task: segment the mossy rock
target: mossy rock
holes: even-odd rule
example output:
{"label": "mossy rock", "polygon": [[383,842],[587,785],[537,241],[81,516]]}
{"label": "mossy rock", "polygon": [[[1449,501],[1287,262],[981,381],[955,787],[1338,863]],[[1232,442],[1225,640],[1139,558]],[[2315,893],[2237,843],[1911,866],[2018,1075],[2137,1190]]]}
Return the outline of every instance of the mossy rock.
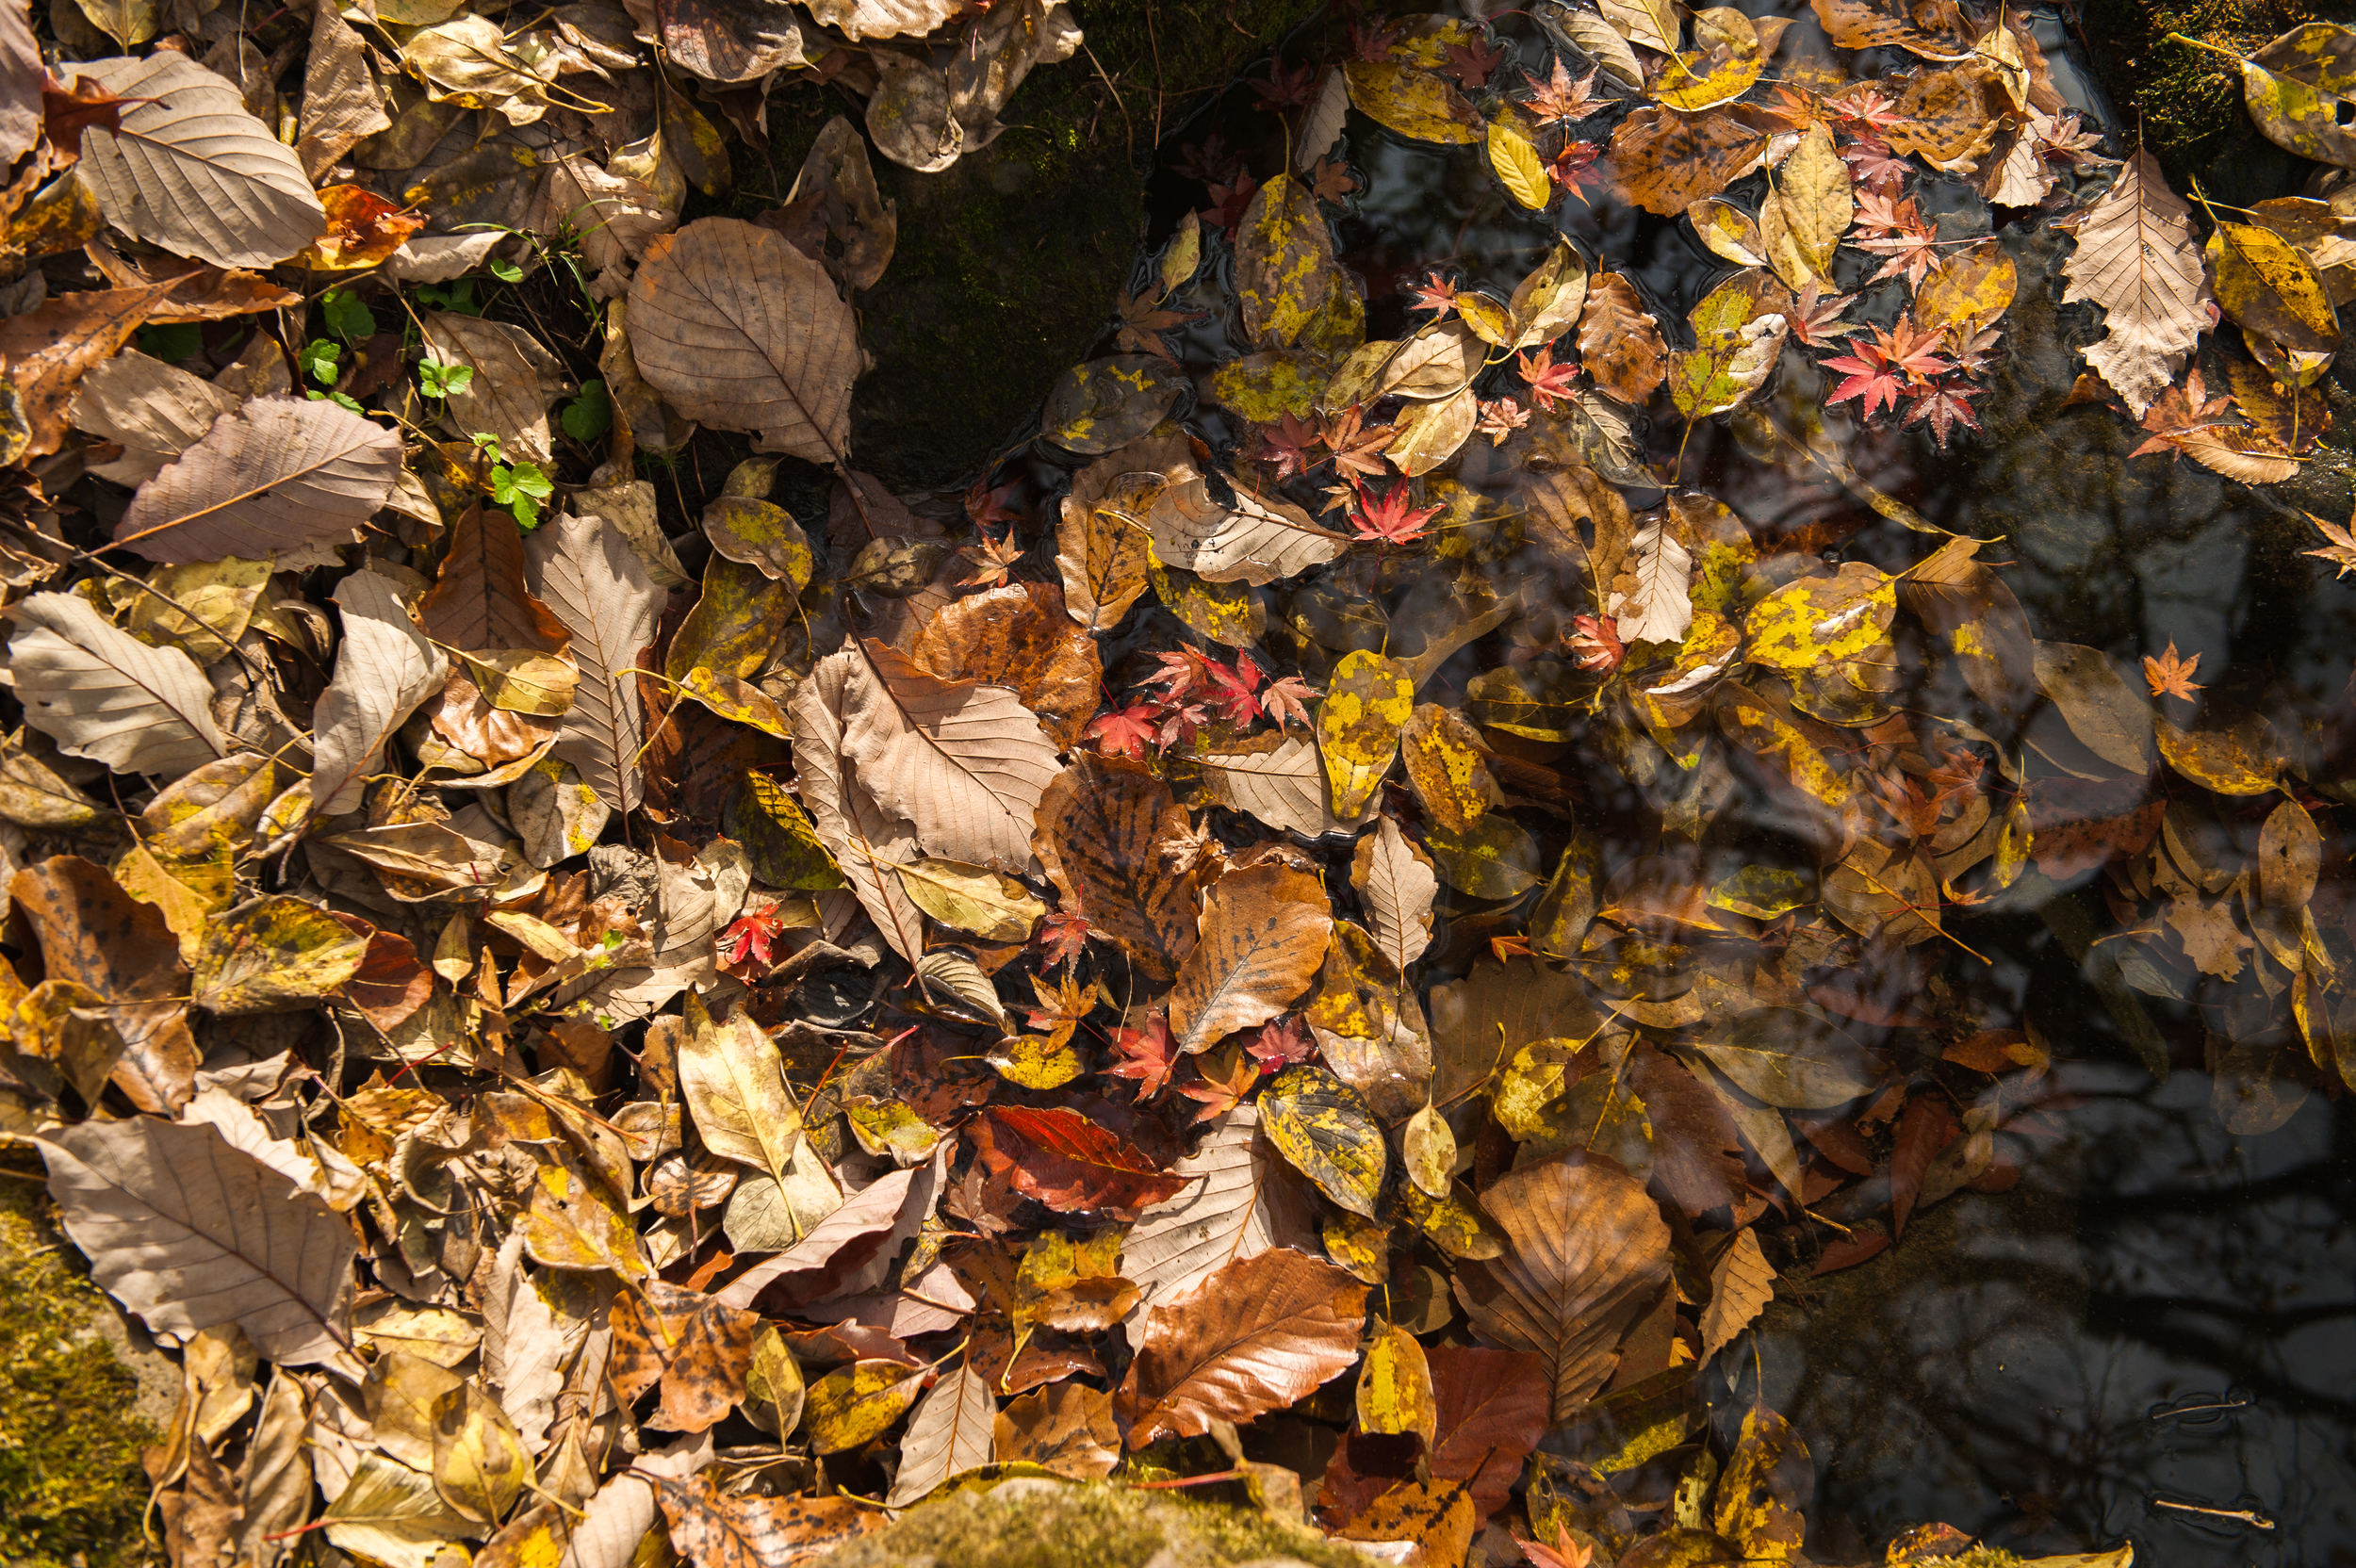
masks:
{"label": "mossy rock", "polygon": [[[1056,376],[1104,336],[1145,230],[1144,186],[1159,135],[1165,136],[1319,8],[1314,0],[1072,0],[1087,51],[1031,73],[1007,105],[999,139],[936,175],[907,171],[870,150],[881,194],[898,205],[898,248],[878,286],[859,299],[862,339],[875,359],[854,396],[852,460],[901,491],[963,484],[1032,419]],[[838,112],[860,121],[860,104],[839,90],[786,81],[771,100],[769,155],[741,150],[734,202],[749,217],[789,188],[821,124]]]}
{"label": "mossy rock", "polygon": [[1366,1568],[1366,1557],[1350,1546],[1243,1509],[1102,1483],[1066,1484],[1018,1478],[990,1492],[962,1494],[923,1504],[908,1512],[887,1529],[853,1542],[822,1560],[823,1568],[1217,1568],[1285,1560],[1317,1568]]}
{"label": "mossy rock", "polygon": [[2082,39],[2131,139],[2139,124],[2144,144],[2159,159],[2179,190],[2195,178],[2215,197],[2240,204],[2293,192],[2310,166],[2262,137],[2244,111],[2241,78],[2233,61],[2210,50],[2167,40],[2171,32],[2246,56],[2305,21],[2347,19],[2345,9],[2306,0],[2088,0],[2082,8]]}
{"label": "mossy rock", "polygon": [[[160,1439],[149,1414],[169,1410],[178,1379],[159,1351],[134,1349],[117,1312],[82,1271],[80,1256],[47,1221],[39,1162],[12,1154],[0,1168],[0,1559],[21,1568],[127,1568],[151,1560],[140,1525],[149,1489],[139,1460],[143,1449]],[[126,1354],[149,1363],[144,1379],[125,1365]]]}

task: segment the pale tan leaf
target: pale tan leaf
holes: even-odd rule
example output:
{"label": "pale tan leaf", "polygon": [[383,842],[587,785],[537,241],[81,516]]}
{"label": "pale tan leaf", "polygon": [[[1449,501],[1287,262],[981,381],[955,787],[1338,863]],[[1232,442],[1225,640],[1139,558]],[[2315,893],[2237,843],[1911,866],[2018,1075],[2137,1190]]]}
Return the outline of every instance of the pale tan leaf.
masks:
{"label": "pale tan leaf", "polygon": [[401,446],[396,433],[322,399],[262,398],[219,418],[205,434],[143,484],[116,526],[113,542],[150,560],[178,565],[235,556],[252,561],[274,556],[282,568],[333,564],[333,545],[346,540],[385,502],[401,470]]}
{"label": "pale tan leaf", "polygon": [[709,1432],[684,1437],[662,1451],[641,1455],[604,1482],[564,1535],[564,1553],[557,1568],[630,1568],[639,1547],[658,1521],[657,1486],[696,1474],[713,1460],[713,1446]]}
{"label": "pale tan leaf", "polygon": [[211,686],[196,663],[177,648],[150,646],[111,625],[78,595],[36,593],[7,612],[15,623],[4,675],[25,706],[26,723],[53,738],[65,754],[103,762],[112,770],[174,778],[231,752],[211,714]]}
{"label": "pale tan leaf", "polygon": [[924,918],[898,877],[897,867],[918,858],[913,825],[878,805],[843,754],[844,714],[855,666],[862,663],[858,650],[845,648],[824,659],[795,689],[790,702],[801,802],[819,839],[828,849],[856,898],[891,947],[912,965],[924,952]]}
{"label": "pale tan leaf", "polygon": [[452,424],[465,433],[486,433],[499,436],[502,459],[547,464],[552,459],[548,404],[571,384],[552,354],[520,327],[450,312],[432,312],[422,318],[427,362],[471,369],[474,373],[465,390],[453,392],[448,400]]}
{"label": "pale tan leaf", "polygon": [[1628,645],[1647,641],[1681,645],[1693,615],[1689,592],[1692,553],[1656,519],[1636,531],[1630,543],[1633,588],[1625,601],[1614,607],[1620,640]]}
{"label": "pale tan leaf", "polygon": [[144,59],[120,58],[77,63],[71,74],[92,77],[110,93],[142,102],[126,105],[117,131],[94,125],[86,130],[77,175],[89,182],[109,224],[134,237],[223,267],[268,267],[308,247],[328,227],[324,209],[295,154],[247,110],[237,88],[178,53],[160,51]]}
{"label": "pale tan leaf", "polygon": [[1430,858],[1402,834],[1395,820],[1386,815],[1379,819],[1376,831],[1361,840],[1353,856],[1350,881],[1365,901],[1371,918],[1376,950],[1399,972],[1403,972],[1430,945],[1437,877]]}
{"label": "pale tan leaf", "polygon": [[967,9],[964,0],[811,0],[807,8],[821,25],[838,27],[852,40],[928,35]]}
{"label": "pale tan leaf", "polygon": [[393,123],[385,112],[384,94],[359,33],[342,19],[335,0],[316,0],[304,78],[300,138],[294,149],[307,177],[317,182],[359,141],[389,127]]}
{"label": "pale tan leaf", "polygon": [[1315,742],[1298,735],[1277,736],[1272,732],[1237,746],[1194,752],[1187,760],[1201,765],[1204,786],[1219,804],[1247,814],[1270,826],[1314,838],[1358,825],[1336,818],[1331,812],[1324,767]]}
{"label": "pale tan leaf", "polygon": [[339,1359],[349,1351],[347,1320],[355,1239],[348,1221],[261,1163],[228,1147],[214,1128],[142,1117],[64,1127],[40,1142],[68,1234],[89,1258],[95,1280],[157,1332],[186,1339],[201,1330],[235,1323],[263,1357],[282,1364],[301,1365]]}
{"label": "pale tan leaf", "polygon": [[846,667],[843,753],[857,767],[859,780],[884,810],[909,820],[924,851],[946,858],[1021,871],[1031,862],[1030,840],[1039,796],[1059,769],[1055,750],[1034,716],[1007,688],[942,679],[888,645],[867,638]]}
{"label": "pale tan leaf", "polygon": [[1673,0],[1598,0],[1599,10],[1628,42],[1666,54],[1676,52],[1682,27]]}
{"label": "pale tan leaf", "polygon": [[851,386],[862,365],[855,318],[824,269],[772,230],[734,219],[708,218],[650,242],[633,283],[627,316],[629,342],[640,375],[686,417],[726,429],[758,433],[756,450],[782,452],[824,465],[841,464],[846,453]]}
{"label": "pale tan leaf", "polygon": [[392,581],[372,571],[351,573],[337,587],[334,599],[342,613],[343,632],[333,680],[316,706],[312,792],[315,811],[325,817],[354,809],[367,778],[383,767],[385,745],[417,707],[440,691],[448,676],[448,658],[415,626]]}
{"label": "pale tan leaf", "polygon": [[937,1383],[915,1407],[910,1416],[908,1430],[898,1446],[900,1467],[886,1500],[887,1507],[907,1507],[926,1495],[952,1477],[992,1462],[995,1407],[989,1380],[968,1364]]}
{"label": "pale tan leaf", "polygon": [[1775,1274],[1761,1251],[1755,1231],[1747,1227],[1741,1231],[1719,1257],[1711,1271],[1712,1293],[1701,1320],[1703,1342],[1701,1364],[1706,1365],[1718,1351],[1748,1327],[1773,1298]]}
{"label": "pale tan leaf", "polygon": [[581,673],[572,706],[562,718],[553,757],[571,762],[606,805],[623,812],[636,808],[644,787],[638,753],[644,738],[644,717],[635,668],[653,639],[663,596],[617,528],[597,518],[560,514],[550,518],[526,539],[526,564],[531,592],[552,611],[571,635],[570,653]]}
{"label": "pale tan leaf", "polygon": [[32,147],[42,132],[41,81],[43,73],[39,45],[29,26],[29,10],[10,6],[0,16],[0,159],[11,163]]}
{"label": "pale tan leaf", "polygon": [[1155,554],[1164,564],[1180,568],[1214,582],[1244,581],[1258,587],[1339,558],[1350,547],[1347,536],[1319,528],[1301,508],[1278,498],[1263,498],[1237,484],[1233,486],[1234,506],[1219,503],[1200,473],[1188,473],[1183,480],[1175,476],[1147,514]]}
{"label": "pale tan leaf", "polygon": [[131,487],[142,484],[205,434],[221,416],[237,409],[243,400],[232,392],[130,348],[93,367],[81,377],[74,397],[72,417],[75,427],[123,447],[121,457],[90,466],[90,473]]}
{"label": "pale tan leaf", "polygon": [[1190,1184],[1170,1198],[1144,1209],[1123,1243],[1121,1271],[1142,1293],[1123,1326],[1133,1342],[1144,1313],[1156,1302],[1190,1289],[1223,1266],[1284,1245],[1306,1251],[1317,1246],[1313,1205],[1274,1149],[1260,1135],[1257,1108],[1246,1102],[1218,1119],[1197,1152],[1171,1166],[1170,1174],[1186,1177]]}
{"label": "pale tan leaf", "polygon": [[2086,358],[2138,416],[2176,378],[2177,369],[2209,325],[2203,303],[2209,293],[2201,248],[2194,237],[2189,208],[2168,187],[2160,167],[2148,151],[2141,151],[2124,163],[2111,187],[2089,206],[2055,225],[2074,233],[2078,245],[2062,269],[2070,283],[2063,302],[2086,299],[2104,307],[2106,335],[2085,350]]}

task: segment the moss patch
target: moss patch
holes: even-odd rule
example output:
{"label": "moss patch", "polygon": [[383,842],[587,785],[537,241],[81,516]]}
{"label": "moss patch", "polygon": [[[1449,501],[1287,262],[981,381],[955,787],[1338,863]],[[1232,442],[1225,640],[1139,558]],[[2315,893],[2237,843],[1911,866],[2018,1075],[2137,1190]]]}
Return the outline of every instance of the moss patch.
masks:
{"label": "moss patch", "polygon": [[2322,14],[2313,0],[2086,0],[2083,7],[2084,39],[2131,138],[2140,123],[2145,145],[2157,156],[2180,189],[2194,176],[2214,195],[2240,204],[2287,192],[2308,166],[2261,137],[2244,112],[2241,78],[2233,61],[2208,50],[2166,41],[2171,31],[2246,56],[2285,31]]}
{"label": "moss patch", "polygon": [[[1085,356],[1112,322],[1113,305],[1144,235],[1143,181],[1156,140],[1319,8],[1316,0],[1165,0],[1147,8],[1127,0],[1072,0],[1087,47],[1071,60],[1034,71],[1010,100],[999,139],[936,175],[903,170],[871,152],[882,195],[898,204],[899,244],[880,285],[859,301],[863,340],[876,359],[854,397],[853,460],[900,490],[963,484],[1033,416],[1057,373]],[[786,84],[771,98],[769,155],[739,148],[734,209],[749,218],[788,188],[820,126],[838,112],[860,120],[860,105],[838,90]]]}
{"label": "moss patch", "polygon": [[37,1161],[10,1155],[0,1173],[0,1558],[29,1568],[75,1563],[93,1568],[124,1568],[150,1559],[139,1524],[149,1493],[139,1456],[159,1434],[134,1413],[140,1386],[96,1327],[111,1309],[79,1266],[80,1256],[47,1221]]}
{"label": "moss patch", "polygon": [[1165,1568],[1219,1568],[1268,1558],[1292,1558],[1318,1568],[1364,1568],[1366,1559],[1355,1548],[1240,1509],[1095,1483],[1077,1485],[1017,1481],[986,1494],[966,1494],[921,1505],[885,1530],[854,1543],[825,1559],[826,1568],[892,1568],[920,1561],[955,1568],[1141,1568],[1162,1552]]}

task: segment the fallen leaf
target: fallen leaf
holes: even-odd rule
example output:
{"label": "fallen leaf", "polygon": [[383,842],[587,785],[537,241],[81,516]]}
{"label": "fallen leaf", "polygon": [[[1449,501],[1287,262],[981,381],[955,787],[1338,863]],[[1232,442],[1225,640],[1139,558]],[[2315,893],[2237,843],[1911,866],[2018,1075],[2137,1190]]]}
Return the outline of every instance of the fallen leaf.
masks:
{"label": "fallen leaf", "polygon": [[2063,301],[2089,300],[2104,308],[2106,335],[2085,351],[2086,360],[2139,416],[2161,391],[2175,381],[2179,368],[2209,324],[2201,306],[2208,290],[2199,249],[2194,242],[2188,206],[2169,189],[2160,168],[2147,152],[2139,152],[2123,165],[2110,188],[2094,204],[2055,224],[2075,235],[2077,248],[2062,268],[2069,283]]}
{"label": "fallen leaf", "polygon": [[172,564],[210,561],[232,555],[253,560],[272,557],[286,567],[330,564],[336,558],[327,547],[348,539],[384,505],[401,467],[401,444],[394,433],[329,401],[264,397],[222,416],[199,439],[142,484],[114,530],[114,543],[148,559]]}
{"label": "fallen leaf", "polygon": [[1280,862],[1228,873],[1205,891],[1201,939],[1180,965],[1170,1001],[1170,1027],[1182,1052],[1198,1055],[1232,1034],[1273,1020],[1304,991],[1320,968],[1331,935],[1329,906],[1316,878]]}
{"label": "fallen leaf", "polygon": [[535,530],[525,543],[526,582],[570,636],[569,652],[581,675],[572,705],[561,721],[554,757],[572,764],[601,800],[615,810],[634,810],[643,796],[644,772],[638,765],[645,721],[634,671],[652,640],[662,595],[617,528],[595,516],[559,514]]}
{"label": "fallen leaf", "polygon": [[9,641],[7,678],[24,705],[26,724],[53,738],[65,755],[90,759],[117,771],[174,778],[228,754],[230,745],[212,717],[209,684],[195,662],[177,648],[154,648],[112,626],[77,596],[41,592],[12,606],[8,612],[16,625]]}
{"label": "fallen leaf", "polygon": [[1148,1311],[1137,1356],[1116,1397],[1129,1423],[1128,1443],[1133,1449],[1166,1436],[1200,1436],[1215,1419],[1241,1423],[1287,1406],[1354,1364],[1367,1287],[1333,1266],[1280,1249],[1223,1266],[1197,1286]]}

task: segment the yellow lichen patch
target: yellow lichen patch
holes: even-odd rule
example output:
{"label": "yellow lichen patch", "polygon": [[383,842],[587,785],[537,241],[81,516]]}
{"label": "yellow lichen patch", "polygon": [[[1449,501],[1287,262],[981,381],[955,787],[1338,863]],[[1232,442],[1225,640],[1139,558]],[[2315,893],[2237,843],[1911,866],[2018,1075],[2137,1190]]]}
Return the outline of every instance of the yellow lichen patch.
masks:
{"label": "yellow lichen patch", "polygon": [[1277,347],[1292,346],[1325,307],[1334,278],[1333,240],[1315,196],[1298,178],[1279,173],[1256,192],[1237,233],[1235,244],[1235,292],[1246,328],[1255,343]]}
{"label": "yellow lichen patch", "polygon": [[804,1411],[804,1429],[815,1453],[837,1453],[862,1446],[887,1431],[911,1405],[924,1386],[924,1368],[892,1361],[863,1359],[826,1376],[808,1388]]}
{"label": "yellow lichen patch", "polygon": [[1803,579],[1776,590],[1753,608],[1746,622],[1747,657],[1753,662],[1777,670],[1805,671],[1860,655],[1881,639],[1894,620],[1897,605],[1896,580],[1865,563],[1851,562],[1833,577]]}
{"label": "yellow lichen patch", "polygon": [[1318,710],[1317,728],[1333,815],[1348,822],[1361,816],[1398,754],[1400,731],[1414,710],[1414,680],[1405,663],[1362,649],[1349,653],[1336,664],[1328,695]]}

